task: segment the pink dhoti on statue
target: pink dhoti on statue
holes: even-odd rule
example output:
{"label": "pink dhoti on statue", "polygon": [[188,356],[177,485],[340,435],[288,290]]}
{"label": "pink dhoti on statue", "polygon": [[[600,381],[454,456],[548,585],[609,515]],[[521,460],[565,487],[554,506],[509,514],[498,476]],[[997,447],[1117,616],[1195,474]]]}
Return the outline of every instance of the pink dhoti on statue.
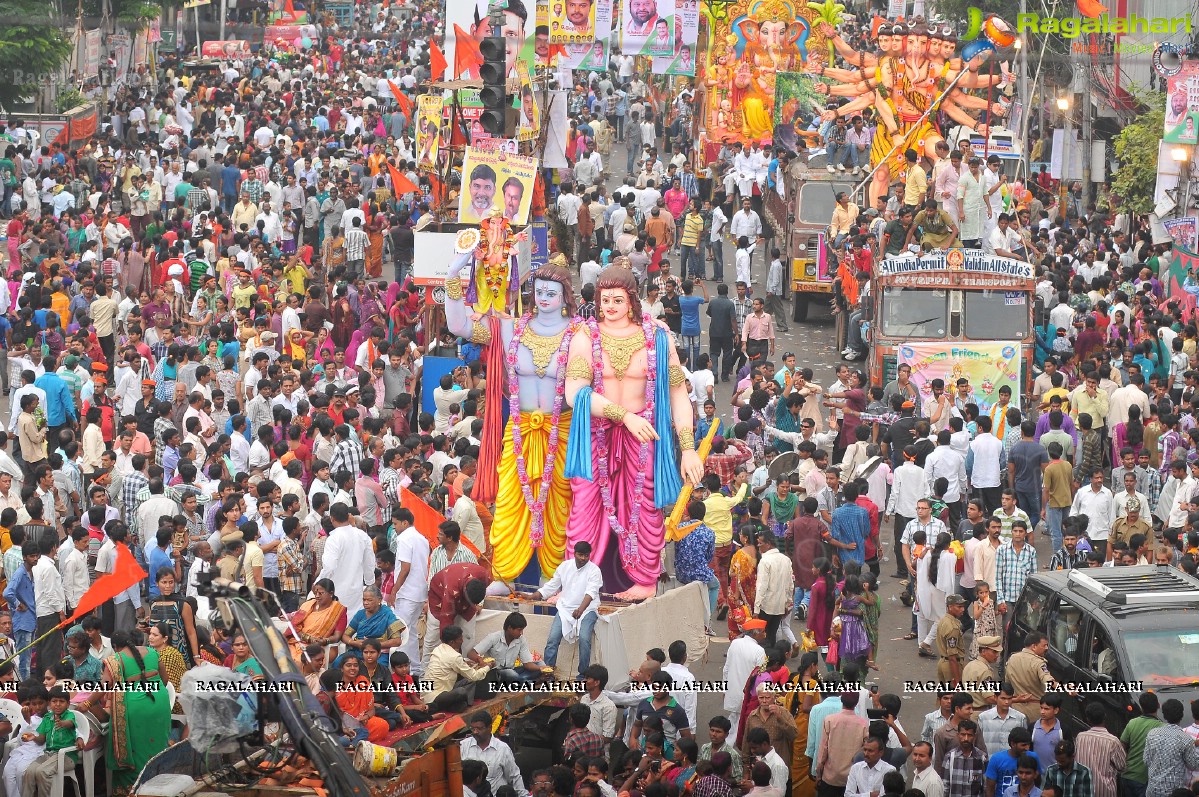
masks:
{"label": "pink dhoti on statue", "polygon": [[[594,419],[607,427],[607,452],[592,445],[591,456],[595,481],[577,477],[570,480],[573,497],[567,528],[566,557],[572,556],[576,542],[587,541],[592,547],[591,560],[599,565],[604,577],[604,591],[617,594],[635,585],[654,586],[661,571],[661,558],[665,539],[664,516],[654,505],[654,443],[650,443],[648,462],[641,464],[641,444],[621,425],[612,425],[608,420]],[[627,529],[630,524],[634,499],[640,502],[639,528],[636,535],[636,554],[628,568],[621,560],[621,543],[605,511],[601,481],[601,459],[606,460],[611,501],[620,527]],[[645,474],[640,496],[634,495],[638,473],[643,469]]]}

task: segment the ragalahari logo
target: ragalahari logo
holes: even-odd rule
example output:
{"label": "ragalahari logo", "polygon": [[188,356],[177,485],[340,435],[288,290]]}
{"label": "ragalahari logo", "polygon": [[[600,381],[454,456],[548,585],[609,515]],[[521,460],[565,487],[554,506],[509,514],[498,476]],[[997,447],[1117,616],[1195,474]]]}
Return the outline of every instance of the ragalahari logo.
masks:
{"label": "ragalahari logo", "polygon": [[[965,41],[971,41],[977,39],[983,28],[984,15],[981,9],[974,7],[968,7],[968,25],[966,34],[961,38]],[[1077,7],[1080,15],[1084,17],[1097,18],[1107,13],[1108,8],[1095,0],[1076,0]]]}

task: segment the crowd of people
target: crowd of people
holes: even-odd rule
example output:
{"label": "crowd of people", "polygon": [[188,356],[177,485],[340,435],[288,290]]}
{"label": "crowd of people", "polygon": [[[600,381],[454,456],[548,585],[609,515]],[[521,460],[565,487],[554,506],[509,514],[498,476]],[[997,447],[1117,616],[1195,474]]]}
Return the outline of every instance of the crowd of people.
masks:
{"label": "crowd of people", "polygon": [[[490,635],[475,632],[485,598],[497,592],[487,560],[494,507],[475,499],[487,378],[476,346],[447,332],[412,281],[413,229],[445,199],[415,165],[411,118],[389,84],[414,99],[429,76],[427,47],[442,10],[428,3],[367,14],[349,31],[325,19],[313,53],[247,60],[207,78],[170,70],[116,91],[100,134],[76,147],[40,142],[17,121],[0,132],[8,289],[0,292],[0,373],[11,417],[0,437],[0,537],[5,575],[0,674],[23,709],[3,771],[7,794],[49,795],[60,749],[103,752],[116,789],[128,789],[148,760],[180,737],[165,690],[202,662],[263,678],[244,636],[205,616],[202,583],[215,575],[272,593],[294,654],[343,744],[380,743],[451,712],[467,716],[463,777],[469,795],[766,797],[819,795],[1180,797],[1198,770],[1199,705],[1187,729],[1180,701],[1142,694],[1137,718],[1114,736],[1097,701],[1083,707],[1090,730],[1071,737],[1057,718],[1063,702],[1046,670],[1047,638],[1037,631],[1014,651],[1000,637],[1028,577],[1039,570],[1159,564],[1195,575],[1199,554],[1199,341],[1190,297],[1164,294],[1168,249],[1111,207],[1058,210],[1046,177],[1020,191],[965,146],[928,166],[912,151],[908,175],[864,212],[842,195],[830,228],[843,295],[861,296],[878,259],[958,241],[1035,263],[1043,307],[1031,393],[979,405],[968,380],[918,393],[905,366],[884,386],[842,362],[827,386],[785,343],[785,262],[761,216],[761,201],[793,156],[727,140],[711,164],[691,149],[692,94],[644,77],[624,55],[572,88],[567,168],[545,175],[549,202],[566,226],[554,243],[579,274],[581,316],[595,316],[597,273],[610,262],[634,271],[648,312],[673,332],[695,409],[697,440],[718,427],[678,540],[667,545],[664,585],[703,583],[710,597],[709,634],[728,637],[723,696],[696,695],[683,641],[649,651],[627,690],[608,691],[609,672],[590,657],[602,581],[585,542],[527,599],[556,599],[555,625],[542,651],[533,650],[518,611]],[[471,713],[492,686],[549,679],[566,629],[578,630],[581,698],[571,709],[561,765],[524,776],[486,713]],[[999,686],[946,691],[910,736],[899,720],[903,696],[862,686],[880,666],[884,607],[912,626],[906,637],[944,684]],[[65,628],[88,588],[130,554],[150,576]],[[443,516],[433,545],[400,500],[402,490]],[[463,364],[431,386],[421,384],[424,356],[460,357]],[[75,689],[95,681],[162,685],[164,691]],[[905,608],[880,599],[881,578],[903,582]],[[629,176],[608,190],[613,153],[625,146]],[[395,194],[390,166],[422,190]],[[720,709],[700,728],[700,700],[720,700]],[[780,475],[770,465],[792,451],[800,464]],[[852,323],[848,359],[865,355]],[[869,133],[853,118],[851,142]]]}

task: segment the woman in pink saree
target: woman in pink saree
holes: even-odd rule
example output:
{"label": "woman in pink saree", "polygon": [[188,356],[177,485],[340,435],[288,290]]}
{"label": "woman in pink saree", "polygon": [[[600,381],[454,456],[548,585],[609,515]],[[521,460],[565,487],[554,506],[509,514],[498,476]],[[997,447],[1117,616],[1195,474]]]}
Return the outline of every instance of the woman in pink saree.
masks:
{"label": "woman in pink saree", "polygon": [[599,315],[572,339],[566,375],[566,398],[574,409],[565,470],[575,494],[567,526],[567,557],[580,540],[592,545],[592,558],[603,571],[605,591],[632,600],[653,597],[660,572],[665,533],[662,509],[675,503],[682,485],[674,449],[676,435],[681,449],[681,479],[695,485],[702,476],[703,467],[694,449],[693,416],[682,370],[668,334],[643,313],[631,270],[617,265],[605,269],[598,277]]}

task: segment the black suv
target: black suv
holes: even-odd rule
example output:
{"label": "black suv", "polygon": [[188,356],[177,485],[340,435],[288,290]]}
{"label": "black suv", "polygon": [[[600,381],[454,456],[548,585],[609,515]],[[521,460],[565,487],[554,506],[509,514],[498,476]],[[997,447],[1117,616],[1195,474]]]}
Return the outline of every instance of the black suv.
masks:
{"label": "black suv", "polygon": [[1162,700],[1176,697],[1186,705],[1199,697],[1199,581],[1176,569],[1152,566],[1092,568],[1031,574],[1012,613],[1005,632],[1008,654],[1023,649],[1025,635],[1033,630],[1045,633],[1049,640],[1048,667],[1057,682],[1082,684],[1077,696],[1066,695],[1059,721],[1071,736],[1088,728],[1082,710],[1087,699],[1101,699],[1107,709],[1109,730],[1118,735],[1130,719],[1137,715],[1136,696],[1143,690],[1156,692]]}

